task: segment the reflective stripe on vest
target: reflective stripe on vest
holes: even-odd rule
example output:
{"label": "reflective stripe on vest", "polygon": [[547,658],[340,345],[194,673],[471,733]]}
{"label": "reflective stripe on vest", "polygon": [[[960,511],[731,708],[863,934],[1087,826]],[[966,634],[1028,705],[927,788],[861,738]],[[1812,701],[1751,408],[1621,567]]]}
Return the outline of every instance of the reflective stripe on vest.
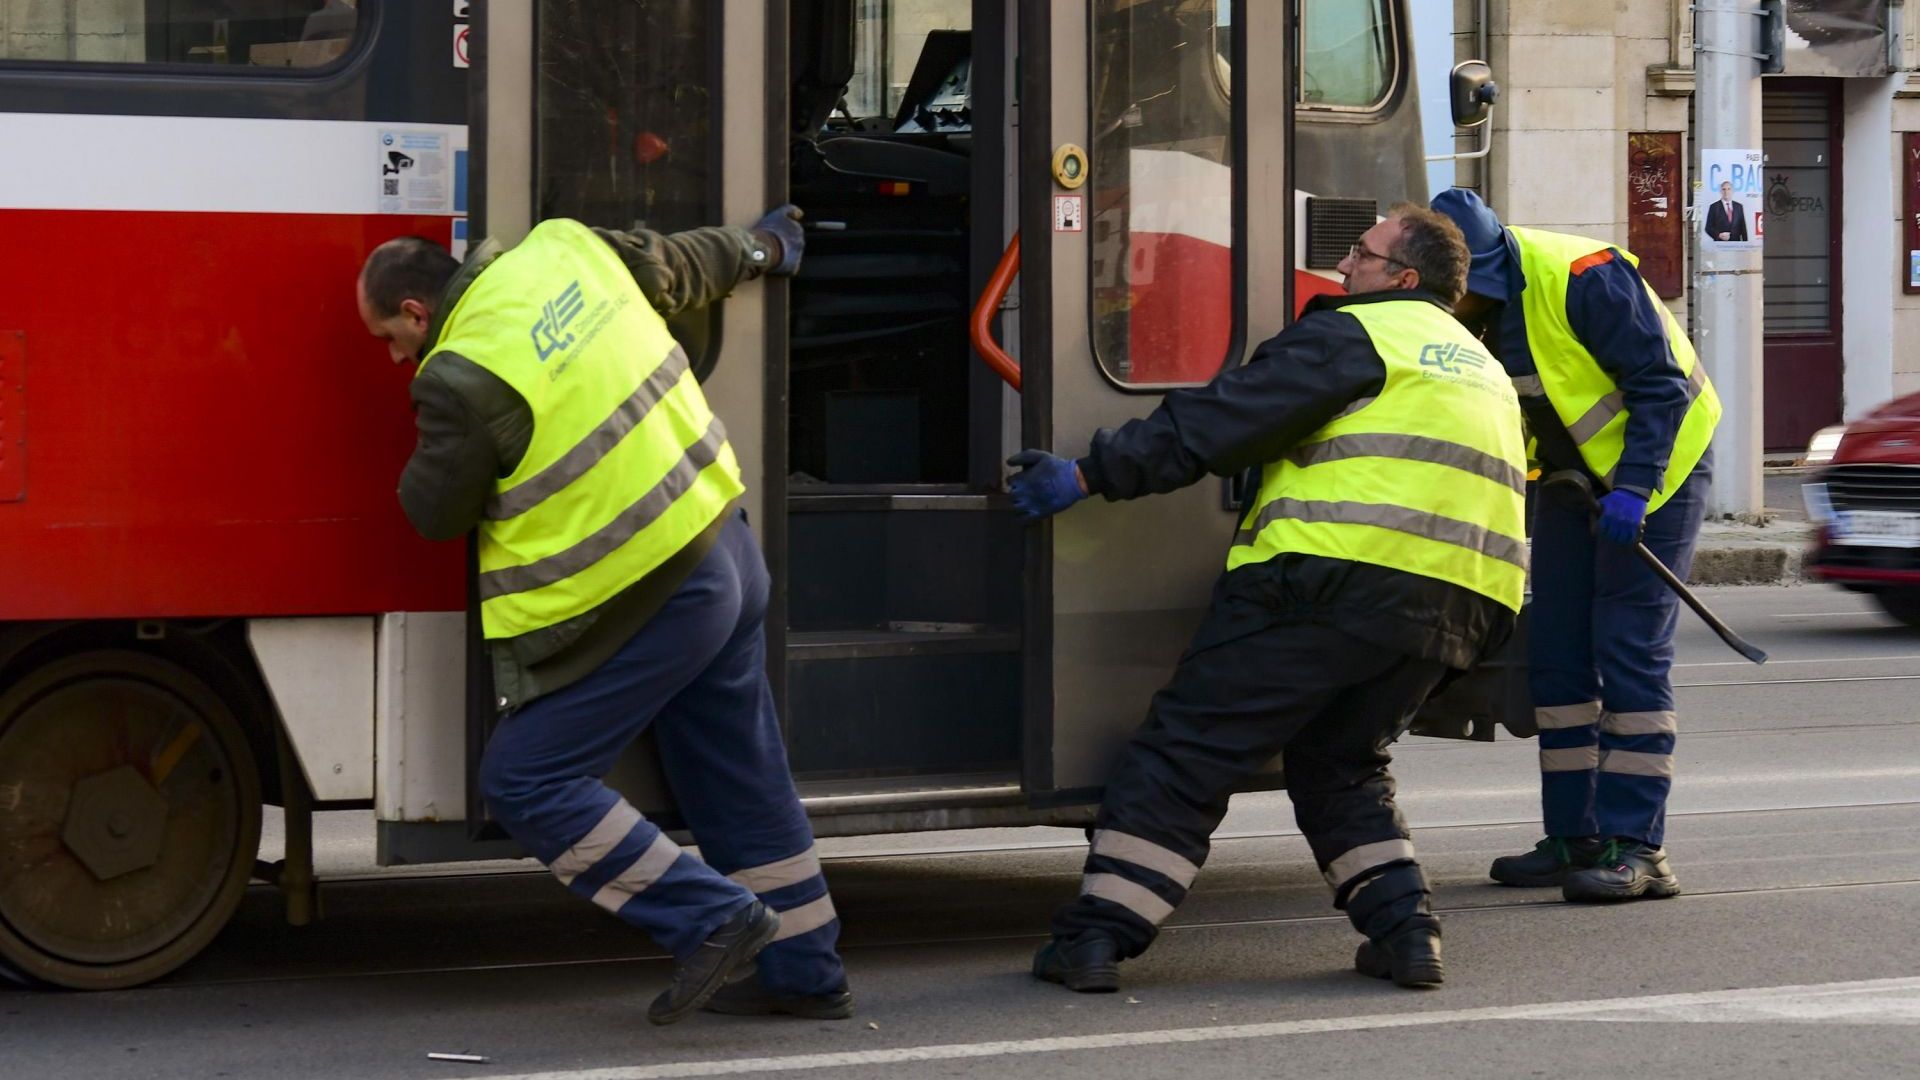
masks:
{"label": "reflective stripe on vest", "polygon": [[[1514,380],[1520,394],[1546,397],[1568,431],[1588,469],[1611,484],[1624,451],[1627,413],[1623,394],[1573,332],[1566,306],[1575,263],[1613,246],[1597,240],[1513,226],[1526,285],[1521,294],[1528,344],[1538,375]],[[1677,321],[1649,286],[1646,291],[1665,325],[1670,353],[1688,380],[1689,407],[1676,436],[1660,486],[1649,499],[1649,512],[1660,509],[1704,456],[1721,413],[1720,402],[1695,351]],[[1638,258],[1615,247],[1636,267]]]}
{"label": "reflective stripe on vest", "polygon": [[1442,308],[1421,300],[1388,300],[1340,308],[1360,322],[1386,369],[1386,381],[1378,396],[1356,403],[1263,470],[1260,490],[1227,557],[1229,570],[1291,552],[1370,563],[1451,582],[1519,610],[1524,586],[1526,559],[1524,528],[1525,449],[1517,397],[1497,362]]}
{"label": "reflective stripe on vest", "polygon": [[449,314],[441,338],[421,370],[443,352],[464,357],[502,379],[526,400],[535,420],[528,448],[512,475],[501,479],[484,509],[478,540],[482,621],[488,639],[511,638],[585,614],[645,577],[706,529],[743,490],[733,452],[681,351],[610,246],[577,221],[545,221],[480,273]]}

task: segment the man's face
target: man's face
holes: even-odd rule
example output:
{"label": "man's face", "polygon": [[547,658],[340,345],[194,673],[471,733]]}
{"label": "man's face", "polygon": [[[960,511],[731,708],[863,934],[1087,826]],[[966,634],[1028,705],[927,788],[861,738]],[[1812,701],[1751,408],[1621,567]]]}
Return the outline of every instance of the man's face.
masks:
{"label": "man's face", "polygon": [[1723,201],[1730,201],[1733,189],[1730,182],[1723,182],[1720,188],[1721,197]]}
{"label": "man's face", "polygon": [[1343,285],[1350,295],[1416,287],[1420,281],[1418,272],[1393,259],[1390,254],[1400,237],[1402,226],[1398,218],[1378,222],[1366,232],[1337,268],[1344,276]]}
{"label": "man's face", "polygon": [[1471,328],[1478,330],[1495,305],[1495,301],[1485,296],[1467,292],[1455,306],[1456,317]]}
{"label": "man's face", "polygon": [[404,300],[398,312],[390,316],[381,316],[371,304],[364,288],[364,280],[355,283],[359,313],[369,333],[386,342],[389,355],[394,364],[417,360],[426,343],[432,314],[424,304],[412,299]]}

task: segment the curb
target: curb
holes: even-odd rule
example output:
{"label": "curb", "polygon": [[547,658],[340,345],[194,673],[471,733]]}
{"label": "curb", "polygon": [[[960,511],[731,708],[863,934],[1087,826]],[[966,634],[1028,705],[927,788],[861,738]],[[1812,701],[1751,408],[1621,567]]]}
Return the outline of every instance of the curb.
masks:
{"label": "curb", "polygon": [[1702,546],[1696,550],[1688,584],[1701,586],[1720,585],[1787,584],[1810,579],[1802,573],[1803,547],[1797,544],[1755,544],[1751,542],[1737,546]]}

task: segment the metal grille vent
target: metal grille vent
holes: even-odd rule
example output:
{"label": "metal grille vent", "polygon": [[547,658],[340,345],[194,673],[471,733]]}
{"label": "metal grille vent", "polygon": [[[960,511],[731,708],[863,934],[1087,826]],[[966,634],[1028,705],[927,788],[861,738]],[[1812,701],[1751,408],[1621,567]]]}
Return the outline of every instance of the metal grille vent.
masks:
{"label": "metal grille vent", "polygon": [[1835,509],[1843,511],[1884,511],[1906,513],[1920,513],[1920,467],[1891,465],[1860,465],[1841,465],[1830,469],[1825,476],[1829,497]]}
{"label": "metal grille vent", "polygon": [[1345,257],[1351,247],[1378,220],[1377,201],[1369,199],[1308,197],[1307,202],[1307,244],[1306,267],[1312,269],[1335,269]]}

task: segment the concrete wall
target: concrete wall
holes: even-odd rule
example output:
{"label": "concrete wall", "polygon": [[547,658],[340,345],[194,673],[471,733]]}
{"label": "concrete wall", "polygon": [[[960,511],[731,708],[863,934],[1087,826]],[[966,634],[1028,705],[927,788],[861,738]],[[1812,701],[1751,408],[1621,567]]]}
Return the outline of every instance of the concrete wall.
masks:
{"label": "concrete wall", "polygon": [[1905,263],[1900,241],[1902,213],[1895,173],[1901,140],[1894,135],[1894,93],[1906,78],[1899,76],[1888,79],[1846,79],[1842,144],[1842,282],[1843,408],[1845,419],[1853,419],[1893,397],[1895,364],[1894,305]]}

